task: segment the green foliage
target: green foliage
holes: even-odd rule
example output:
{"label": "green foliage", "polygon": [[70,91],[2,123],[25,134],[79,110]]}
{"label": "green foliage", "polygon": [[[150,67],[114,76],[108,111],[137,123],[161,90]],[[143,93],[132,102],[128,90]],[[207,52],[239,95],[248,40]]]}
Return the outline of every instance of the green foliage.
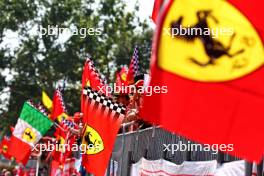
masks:
{"label": "green foliage", "polygon": [[[152,35],[152,31],[145,22],[140,22],[135,14],[138,7],[135,7],[135,12],[129,12],[125,11],[126,5],[122,0],[44,0],[40,1],[34,0],[0,0],[0,44],[4,41],[4,37],[8,37],[9,31],[17,33],[19,37],[18,44],[20,45],[12,51],[4,46],[0,51],[0,71],[9,70],[13,78],[7,82],[6,75],[0,74],[0,91],[3,93],[4,88],[9,88],[10,97],[7,102],[0,102],[7,104],[7,108],[0,110],[0,131],[8,131],[9,125],[14,125],[20,112],[22,105],[25,100],[30,99],[37,103],[41,100],[41,91],[44,90],[52,97],[54,90],[59,82],[64,83],[64,95],[67,108],[70,114],[79,111],[80,103],[80,85],[82,69],[87,54],[91,55],[98,69],[105,75],[109,82],[114,81],[114,73],[119,66],[124,65],[128,65],[133,52],[133,48],[137,44],[140,50],[140,62],[142,71],[146,72],[149,63]],[[102,35],[88,35],[84,38],[77,35],[70,36],[65,42],[58,42],[59,36],[44,35],[40,35],[33,30],[40,31],[41,28],[46,28],[56,26],[63,28],[74,27],[78,29],[85,28],[102,28]]]}

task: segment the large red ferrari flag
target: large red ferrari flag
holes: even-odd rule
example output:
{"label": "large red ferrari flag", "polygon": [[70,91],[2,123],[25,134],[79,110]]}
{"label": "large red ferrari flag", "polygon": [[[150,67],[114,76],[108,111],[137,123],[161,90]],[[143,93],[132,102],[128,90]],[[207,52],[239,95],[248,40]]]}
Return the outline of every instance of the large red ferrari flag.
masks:
{"label": "large red ferrari flag", "polygon": [[[146,120],[160,125],[169,130],[187,137],[198,142],[212,144],[232,144],[235,149],[229,153],[252,161],[259,161],[264,152],[263,129],[264,86],[264,76],[263,34],[263,28],[260,17],[256,17],[262,10],[261,1],[241,1],[233,0],[229,1],[215,0],[180,0],[172,1],[167,4],[162,16],[154,41],[151,70],[151,78],[150,86],[167,86],[169,92],[165,94],[154,94],[145,98],[141,116]],[[244,139],[250,139],[250,143],[246,143]]]}
{"label": "large red ferrari flag", "polygon": [[151,17],[154,23],[157,24],[158,18],[158,16],[160,12],[161,7],[164,0],[155,0],[154,3],[152,14],[152,16]]}
{"label": "large red ferrari flag", "polygon": [[123,120],[125,111],[126,111],[125,107],[121,105],[116,103],[110,98],[93,90],[89,87],[85,88],[83,93],[85,96],[85,102],[84,121],[86,125],[84,132],[83,137],[82,145],[84,146],[83,150],[86,151],[84,155],[82,155],[82,163],[88,172],[93,174],[97,176],[104,176],[112,151],[117,133]]}

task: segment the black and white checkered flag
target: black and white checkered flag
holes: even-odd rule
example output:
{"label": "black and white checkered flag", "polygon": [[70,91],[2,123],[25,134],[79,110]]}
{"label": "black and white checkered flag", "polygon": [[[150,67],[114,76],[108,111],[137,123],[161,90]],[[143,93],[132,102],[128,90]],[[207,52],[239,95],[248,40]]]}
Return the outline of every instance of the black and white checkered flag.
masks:
{"label": "black and white checkered flag", "polygon": [[93,108],[98,109],[104,111],[104,113],[110,113],[113,118],[115,116],[122,117],[125,115],[126,111],[126,107],[123,105],[116,102],[111,98],[106,96],[103,94],[98,93],[98,91],[94,90],[89,87],[85,87],[83,90],[83,95],[87,96],[86,97],[86,101],[89,101],[89,104],[86,104],[86,106],[93,106]]}
{"label": "black and white checkered flag", "polygon": [[133,57],[132,55],[131,61],[129,67],[128,73],[127,75],[127,79],[129,83],[129,84],[133,83],[136,76],[140,74],[139,71],[139,59],[138,55],[139,51],[138,52],[138,47],[136,46],[134,50]]}
{"label": "black and white checkered flag", "polygon": [[138,47],[136,46],[134,50],[133,57],[131,62],[134,75],[134,79],[139,73],[139,59],[138,54],[139,50],[138,52]]}

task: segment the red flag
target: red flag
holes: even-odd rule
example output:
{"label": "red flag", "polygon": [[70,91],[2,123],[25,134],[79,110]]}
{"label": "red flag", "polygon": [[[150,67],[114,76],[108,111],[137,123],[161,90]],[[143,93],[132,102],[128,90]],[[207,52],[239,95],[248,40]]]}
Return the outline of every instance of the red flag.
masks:
{"label": "red flag", "polygon": [[19,139],[13,135],[12,135],[10,139],[10,143],[8,153],[11,156],[15,157],[16,161],[22,163],[24,165],[26,165],[30,157],[31,153],[31,146],[29,145],[25,142],[20,139]]}
{"label": "red flag", "polygon": [[53,159],[51,162],[51,171],[50,176],[53,176],[62,175],[63,171],[63,166],[61,165],[60,164],[58,161]]}
{"label": "red flag", "polygon": [[63,165],[61,165],[56,161],[52,160],[51,167],[51,174],[49,175],[54,176],[59,176],[57,175],[64,176],[68,176],[75,175],[79,176],[80,174],[76,171],[75,167],[75,163],[76,159],[74,158],[71,158],[67,159]]}
{"label": "red flag", "polygon": [[54,94],[53,101],[53,106],[52,106],[53,108],[52,109],[51,116],[50,116],[52,120],[54,120],[60,116],[67,113],[67,112],[63,99],[62,94],[60,89],[56,89]]}
{"label": "red flag", "polygon": [[14,129],[13,125],[12,127],[11,125],[10,128],[11,133],[13,133]]}
{"label": "red flag", "polygon": [[[110,94],[107,90],[107,86],[106,81],[102,77],[98,71],[95,67],[92,61],[88,57],[87,59],[84,66],[82,77],[82,91],[86,85],[87,86],[88,86],[95,90],[100,91],[100,93],[102,93],[108,96],[110,96]],[[81,99],[81,112],[83,112],[83,96],[82,94]]]}
{"label": "red flag", "polygon": [[110,157],[118,130],[124,117],[125,109],[124,107],[118,104],[113,102],[111,99],[99,94],[88,87],[84,91],[84,95],[86,95],[85,104],[84,120],[86,124],[86,127],[83,135],[83,139],[82,144],[86,149],[86,153],[82,155],[82,163],[85,168],[89,172],[97,176],[104,176]]}
{"label": "red flag", "polygon": [[0,154],[2,154],[6,159],[10,160],[11,159],[11,155],[10,157],[8,150],[10,141],[11,140],[7,137],[5,135],[0,144]]}
{"label": "red flag", "polygon": [[77,143],[76,142],[76,137],[69,134],[71,133],[67,131],[63,131],[59,128],[58,127],[55,133],[56,139],[56,147],[52,154],[52,156],[53,160],[57,161],[60,165],[63,165],[67,159],[71,157],[72,153],[72,150],[73,144]]}
{"label": "red flag", "polygon": [[127,79],[127,77],[128,71],[126,67],[122,67],[120,71],[116,73],[116,86],[127,86],[129,85]]}
{"label": "red flag", "polygon": [[157,24],[158,16],[159,13],[163,2],[165,0],[155,0],[152,13],[152,19],[155,24]]}
{"label": "red flag", "polygon": [[[259,161],[263,155],[264,151],[263,130],[264,84],[264,69],[263,44],[260,36],[257,32],[254,27],[259,31],[263,32],[262,19],[257,14],[262,13],[261,1],[243,1],[231,0],[230,2],[217,0],[204,0],[200,1],[192,0],[181,0],[177,1],[170,1],[161,17],[161,22],[159,26],[154,40],[151,70],[151,79],[150,86],[167,86],[168,92],[145,97],[141,117],[146,120],[160,125],[168,130],[175,132],[195,141],[208,144],[228,145],[229,144],[233,145],[233,151],[226,151],[236,156],[244,158],[250,161]],[[229,35],[214,38],[211,34],[207,35],[203,34],[199,36],[190,34],[182,35],[175,34],[177,30],[180,30],[180,26],[189,30],[199,27],[203,30],[207,27],[210,29],[215,28],[232,29]],[[245,139],[250,139],[250,143],[245,142]],[[169,29],[167,33],[164,33],[164,29]],[[241,12],[236,9],[237,7]]]}

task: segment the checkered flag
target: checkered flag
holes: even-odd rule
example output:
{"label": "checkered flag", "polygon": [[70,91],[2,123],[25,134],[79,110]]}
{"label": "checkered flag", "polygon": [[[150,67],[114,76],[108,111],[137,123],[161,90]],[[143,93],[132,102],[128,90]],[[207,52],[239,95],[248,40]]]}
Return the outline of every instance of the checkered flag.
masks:
{"label": "checkered flag", "polygon": [[134,78],[135,77],[139,74],[139,62],[138,51],[138,47],[136,46],[134,50],[134,51],[131,63],[134,74]]}
{"label": "checkered flag", "polygon": [[76,124],[72,121],[67,119],[63,119],[60,124],[60,126],[64,129],[68,131],[70,129],[78,129],[78,125]]}
{"label": "checkered flag", "polygon": [[111,98],[106,96],[103,94],[98,93],[98,91],[94,90],[89,87],[85,87],[83,90],[83,95],[85,95],[86,106],[91,106],[89,107],[95,109],[93,110],[101,111],[104,113],[108,113],[112,116],[110,117],[124,117],[124,116],[126,112],[126,107],[123,105],[116,102]]}
{"label": "checkered flag", "polygon": [[128,74],[127,78],[130,83],[133,83],[134,82],[134,78],[138,75],[139,75],[139,59],[138,55],[139,51],[138,52],[138,47],[136,46],[134,50],[134,51],[130,64],[128,72]]}
{"label": "checkered flag", "polygon": [[58,87],[56,91],[58,98],[59,96],[59,100],[63,110],[63,112],[67,114],[67,111],[64,101],[62,94],[62,89],[60,86],[59,89]]}
{"label": "checkered flag", "polygon": [[31,99],[27,101],[30,106],[31,106],[46,116],[48,116],[48,113],[47,113],[45,108],[39,103],[38,105],[34,104],[34,103]]}

